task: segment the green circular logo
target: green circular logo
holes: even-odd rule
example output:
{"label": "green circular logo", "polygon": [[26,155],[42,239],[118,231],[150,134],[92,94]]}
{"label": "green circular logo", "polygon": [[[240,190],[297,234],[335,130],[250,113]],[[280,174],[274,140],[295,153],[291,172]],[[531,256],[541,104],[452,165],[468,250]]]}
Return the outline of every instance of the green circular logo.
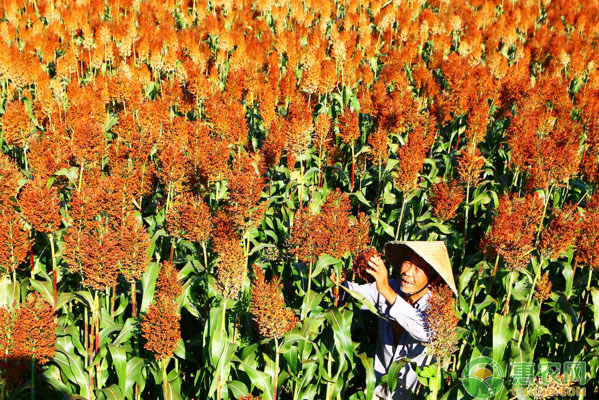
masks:
{"label": "green circular logo", "polygon": [[465,367],[463,371],[461,380],[466,392],[476,399],[488,399],[494,397],[502,387],[505,376],[503,369],[497,362],[487,357],[478,357],[471,360]]}

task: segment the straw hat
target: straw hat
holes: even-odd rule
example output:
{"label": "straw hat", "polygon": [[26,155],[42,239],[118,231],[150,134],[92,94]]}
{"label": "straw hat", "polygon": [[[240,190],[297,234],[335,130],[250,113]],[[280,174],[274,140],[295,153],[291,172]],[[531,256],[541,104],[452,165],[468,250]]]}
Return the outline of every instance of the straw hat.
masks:
{"label": "straw hat", "polygon": [[393,266],[399,267],[409,252],[411,250],[427,262],[443,279],[457,296],[458,294],[447,249],[444,242],[440,241],[390,241],[385,244],[384,251],[386,257]]}

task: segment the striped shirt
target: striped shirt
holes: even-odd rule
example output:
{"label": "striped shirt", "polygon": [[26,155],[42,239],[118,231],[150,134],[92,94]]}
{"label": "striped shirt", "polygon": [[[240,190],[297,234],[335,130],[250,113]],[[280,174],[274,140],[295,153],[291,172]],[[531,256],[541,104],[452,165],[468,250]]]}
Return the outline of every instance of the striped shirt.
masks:
{"label": "striped shirt", "polygon": [[[412,305],[402,298],[401,279],[389,279],[389,285],[398,295],[393,305],[389,304],[376,288],[376,282],[361,285],[347,281],[342,284],[349,289],[360,293],[374,305],[383,318],[378,317],[378,338],[375,357],[374,368],[377,379],[387,374],[391,364],[404,358],[409,358],[410,362],[422,367],[431,363],[432,357],[427,354],[426,343],[430,338],[430,333],[425,322],[427,302],[430,295],[429,291]],[[404,367],[398,373],[398,383],[394,392],[390,394],[384,386],[377,386],[375,394],[384,399],[403,400],[412,398],[410,390],[415,391],[419,382],[414,368],[410,363],[406,363]],[[393,328],[394,321],[404,329],[397,344],[394,337]],[[364,305],[361,309],[367,309]],[[346,295],[342,297],[350,297]]]}

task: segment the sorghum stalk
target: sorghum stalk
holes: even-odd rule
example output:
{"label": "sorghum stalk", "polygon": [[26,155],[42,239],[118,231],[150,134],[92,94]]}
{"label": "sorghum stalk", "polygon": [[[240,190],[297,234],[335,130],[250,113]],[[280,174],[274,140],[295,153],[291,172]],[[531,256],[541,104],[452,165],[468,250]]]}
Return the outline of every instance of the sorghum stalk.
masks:
{"label": "sorghum stalk", "polygon": [[53,233],[49,233],[48,238],[50,242],[51,252],[52,271],[53,283],[53,298],[54,304],[53,302],[54,307],[56,307],[57,301],[57,275],[55,257],[55,250],[54,246]]}
{"label": "sorghum stalk", "polygon": [[376,220],[376,227],[378,227],[379,223],[380,205],[381,185],[382,187],[381,176],[381,163],[379,163],[378,168],[378,190],[377,201]]}
{"label": "sorghum stalk", "polygon": [[437,400],[438,392],[442,385],[442,373],[440,364],[437,361],[436,368],[436,377],[437,379],[433,388],[432,395],[432,400]]}
{"label": "sorghum stalk", "polygon": [[203,252],[204,263],[204,267],[208,272],[208,261],[207,256],[206,243],[203,241],[201,244]]}
{"label": "sorghum stalk", "polygon": [[514,281],[514,279],[515,271],[511,271],[510,274],[510,280],[508,288],[507,298],[504,307],[504,311],[503,316],[507,315],[509,308],[509,303],[511,296],[512,288]]}
{"label": "sorghum stalk", "polygon": [[78,191],[80,191],[82,182],[82,178],[84,165],[83,160],[81,163],[79,177],[78,187]]}
{"label": "sorghum stalk", "polygon": [[469,198],[470,186],[470,182],[468,182],[467,187],[465,202],[465,215],[464,234],[461,259],[462,266],[464,265],[465,251],[466,251],[467,237],[468,218],[469,210]]}
{"label": "sorghum stalk", "polygon": [[132,316],[133,318],[137,318],[137,308],[136,289],[136,283],[134,280],[132,283],[131,281],[131,285],[132,305]]}
{"label": "sorghum stalk", "polygon": [[162,381],[163,391],[164,400],[168,400],[169,399],[168,392],[168,383],[166,369],[168,361],[168,358],[166,359],[161,360],[162,377]]}
{"label": "sorghum stalk", "polygon": [[395,240],[398,240],[399,234],[400,234],[401,226],[403,218],[406,200],[406,194],[404,193],[402,197],[402,204],[400,213],[400,217],[398,223],[397,230],[395,236]]}
{"label": "sorghum stalk", "polygon": [[[544,257],[541,257],[538,269],[533,280],[533,283],[525,304],[524,311],[527,311],[529,306],[539,278],[544,260]],[[526,326],[527,318],[528,314],[524,313],[520,337],[518,340],[518,348],[523,340],[522,339],[524,335],[524,331]],[[515,329],[514,334],[518,333]]]}
{"label": "sorghum stalk", "polygon": [[[227,331],[225,327],[226,321],[226,308],[227,298],[223,296],[223,309],[221,325],[220,336],[220,343],[223,343],[223,336],[226,336],[226,331]],[[218,383],[217,388],[217,400],[221,400],[222,382],[222,378],[219,373]]]}
{"label": "sorghum stalk", "polygon": [[[313,263],[309,263],[308,280],[308,285],[306,293],[306,297],[308,295],[311,290],[312,276],[312,271]],[[307,311],[306,309],[307,305],[307,301],[302,302],[302,311],[301,316],[302,314],[302,319],[306,317]]]}
{"label": "sorghum stalk", "polygon": [[36,369],[35,356],[32,356],[31,361],[31,400],[35,400],[35,371]]}
{"label": "sorghum stalk", "polygon": [[354,188],[355,170],[355,152],[354,145],[352,142],[351,147],[352,158],[351,173],[351,187],[350,191],[353,192]]}
{"label": "sorghum stalk", "polygon": [[546,194],[546,197],[544,203],[544,207],[541,219],[540,220],[539,225],[536,236],[535,244],[538,243],[542,227],[543,227],[543,221],[546,214],[546,212],[550,197],[553,187],[553,185],[551,185],[548,190]]}
{"label": "sorghum stalk", "polygon": [[586,306],[590,293],[590,288],[592,277],[593,270],[591,267],[589,270],[589,274],[586,288],[585,292],[585,296],[582,303],[580,313],[578,319],[578,323],[575,337],[575,341],[579,341],[578,340],[582,331],[581,332],[582,325],[582,318],[583,318]]}
{"label": "sorghum stalk", "polygon": [[278,384],[279,364],[279,355],[280,357],[279,350],[279,344],[278,339],[275,335],[274,339],[275,341],[275,366],[273,376],[273,400],[277,400],[277,388]]}

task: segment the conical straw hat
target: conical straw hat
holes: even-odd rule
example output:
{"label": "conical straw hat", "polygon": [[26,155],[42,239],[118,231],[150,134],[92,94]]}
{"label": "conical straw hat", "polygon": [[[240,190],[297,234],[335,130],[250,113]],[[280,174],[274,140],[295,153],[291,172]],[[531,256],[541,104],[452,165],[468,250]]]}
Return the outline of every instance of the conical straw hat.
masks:
{"label": "conical straw hat", "polygon": [[384,253],[390,264],[396,267],[400,267],[402,262],[404,261],[410,249],[412,250],[429,264],[443,279],[457,296],[457,290],[453,275],[451,264],[445,243],[441,241],[390,241],[385,244],[384,249]]}

